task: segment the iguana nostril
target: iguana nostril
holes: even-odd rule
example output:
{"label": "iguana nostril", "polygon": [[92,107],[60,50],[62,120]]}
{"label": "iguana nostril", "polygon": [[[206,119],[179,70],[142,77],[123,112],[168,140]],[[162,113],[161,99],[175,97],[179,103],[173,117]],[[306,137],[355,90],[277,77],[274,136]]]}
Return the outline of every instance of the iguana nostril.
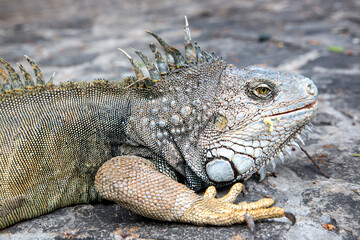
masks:
{"label": "iguana nostril", "polygon": [[223,182],[228,182],[233,180],[235,176],[231,166],[229,162],[228,161],[216,159],[210,162],[206,165],[206,171],[209,178],[211,180],[218,183]]}

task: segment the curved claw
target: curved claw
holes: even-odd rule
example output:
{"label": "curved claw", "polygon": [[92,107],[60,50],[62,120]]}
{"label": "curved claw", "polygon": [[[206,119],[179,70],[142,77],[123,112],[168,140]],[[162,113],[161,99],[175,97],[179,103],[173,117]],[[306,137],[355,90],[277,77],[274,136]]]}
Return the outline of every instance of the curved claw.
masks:
{"label": "curved claw", "polygon": [[253,219],[249,213],[248,215],[247,211],[244,215],[244,219],[251,232],[254,232],[255,230],[255,223]]}
{"label": "curved claw", "polygon": [[296,218],[295,215],[289,212],[285,212],[284,214],[286,218],[288,218],[292,223],[293,226],[296,222]]}

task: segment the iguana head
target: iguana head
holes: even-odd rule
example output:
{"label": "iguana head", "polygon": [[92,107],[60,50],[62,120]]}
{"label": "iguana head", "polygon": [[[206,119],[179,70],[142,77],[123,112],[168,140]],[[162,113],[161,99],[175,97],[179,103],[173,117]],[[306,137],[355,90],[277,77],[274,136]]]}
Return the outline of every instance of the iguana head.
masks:
{"label": "iguana head", "polygon": [[278,72],[258,66],[251,66],[241,70],[229,64],[220,79],[221,89],[217,101],[217,113],[214,121],[205,128],[200,137],[201,148],[206,149],[204,167],[207,177],[213,182],[218,184],[245,179],[259,171],[263,174],[261,169],[279,155],[283,158],[282,153],[290,144],[296,144],[293,140],[297,138],[312,118],[318,107],[317,98],[317,88],[310,79],[300,75],[284,72]]}
{"label": "iguana head", "polygon": [[[156,34],[150,33],[159,41],[165,53],[167,60],[167,65],[158,50],[151,44],[150,46],[155,56],[156,64],[153,64],[142,52],[136,51],[147,67],[150,77],[146,78],[129,55],[124,52],[130,60],[135,69],[137,77],[129,80],[128,87],[135,87],[136,94],[146,96],[147,102],[142,101],[139,110],[139,120],[134,122],[133,129],[143,129],[140,137],[142,144],[151,150],[156,156],[161,158],[173,168],[185,176],[187,185],[195,190],[208,185],[224,186],[247,178],[258,171],[263,178],[263,167],[273,161],[276,156],[283,158],[282,152],[291,144],[296,144],[294,141],[304,129],[313,117],[318,107],[317,98],[317,88],[311,80],[301,75],[284,72],[278,72],[258,66],[252,66],[240,69],[228,64],[213,54],[209,54],[201,50],[197,45],[193,47],[187,22],[185,29],[185,57],[176,49],[168,45]],[[159,169],[163,168],[162,164]]]}

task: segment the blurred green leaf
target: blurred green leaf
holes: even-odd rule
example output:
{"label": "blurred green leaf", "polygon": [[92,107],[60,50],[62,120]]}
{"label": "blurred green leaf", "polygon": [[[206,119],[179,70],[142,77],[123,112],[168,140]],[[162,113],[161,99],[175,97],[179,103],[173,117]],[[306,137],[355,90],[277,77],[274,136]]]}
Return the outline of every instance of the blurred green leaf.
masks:
{"label": "blurred green leaf", "polygon": [[344,53],[345,51],[345,49],[339,46],[330,45],[329,47],[328,45],[328,50],[332,52],[339,53]]}

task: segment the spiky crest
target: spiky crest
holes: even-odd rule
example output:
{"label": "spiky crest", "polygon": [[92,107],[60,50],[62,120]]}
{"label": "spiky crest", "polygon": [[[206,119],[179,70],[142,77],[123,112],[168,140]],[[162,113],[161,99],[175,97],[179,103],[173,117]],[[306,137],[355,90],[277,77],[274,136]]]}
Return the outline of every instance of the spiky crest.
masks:
{"label": "spiky crest", "polygon": [[[166,57],[166,62],[160,52],[152,42],[149,46],[154,55],[155,63],[150,60],[147,56],[140,51],[134,49],[134,51],[140,58],[146,67],[149,73],[149,77],[145,77],[138,65],[130,55],[120,48],[119,49],[129,60],[134,70],[136,77],[128,77],[123,80],[116,83],[116,87],[122,87],[125,89],[131,88],[152,89],[157,82],[161,81],[162,77],[167,75],[176,73],[190,66],[197,66],[204,63],[209,63],[221,60],[214,53],[210,55],[201,49],[196,43],[193,45],[190,34],[189,24],[187,18],[185,17],[184,37],[185,57],[181,54],[179,50],[169,45],[160,37],[157,34],[147,31],[146,32],[153,36],[159,43],[162,47]],[[27,94],[28,91],[39,91],[42,89],[46,89],[53,88],[53,80],[55,73],[51,76],[48,82],[45,82],[44,76],[36,63],[26,55],[24,56],[33,69],[35,80],[34,81],[29,72],[22,64],[18,64],[22,77],[23,75],[24,83],[21,79],[19,75],[8,62],[1,58],[0,61],[9,74],[5,73],[4,69],[0,67],[0,98],[7,97],[18,96],[22,94]],[[59,88],[74,86],[70,84],[62,84]]]}
{"label": "spiky crest", "polygon": [[22,64],[17,64],[23,77],[24,81],[22,81],[19,75],[15,70],[8,62],[1,58],[0,57],[0,61],[7,71],[7,74],[0,65],[0,102],[10,98],[18,97],[41,92],[49,90],[58,89],[70,89],[79,88],[83,89],[88,87],[90,85],[97,87],[119,88],[123,89],[124,82],[109,82],[106,80],[95,80],[92,82],[69,82],[61,83],[57,86],[54,86],[53,81],[55,74],[55,72],[51,77],[48,82],[45,82],[44,78],[40,70],[37,65],[33,60],[26,56],[25,56],[27,60],[33,68],[34,74],[36,81],[34,81],[29,72]]}
{"label": "spiky crest", "polygon": [[8,73],[7,75],[4,70],[0,66],[0,97],[10,97],[14,95],[18,96],[24,92],[35,89],[39,89],[44,87],[48,87],[52,85],[54,74],[46,84],[41,71],[35,62],[27,56],[25,57],[32,67],[35,76],[36,82],[32,79],[30,74],[26,68],[21,64],[17,64],[20,70],[24,80],[24,83],[21,79],[19,75],[15,70],[8,62],[1,58],[0,57],[0,61],[7,71]]}
{"label": "spiky crest", "polygon": [[144,54],[141,51],[135,50],[134,51],[141,59],[145,65],[149,73],[150,77],[144,77],[144,76],[137,64],[135,64],[131,56],[123,50],[119,49],[130,61],[136,74],[136,78],[129,82],[127,88],[131,87],[142,88],[152,88],[156,82],[160,81],[162,76],[178,72],[181,69],[191,65],[198,65],[207,62],[212,62],[221,60],[214,53],[210,54],[204,51],[195,43],[195,48],[192,43],[188,21],[185,15],[184,39],[185,53],[185,57],[181,54],[179,50],[169,45],[160,37],[156,34],[149,31],[145,31],[154,37],[162,47],[166,57],[166,61],[165,63],[164,58],[152,42],[149,46],[154,55],[155,63],[154,63]]}

